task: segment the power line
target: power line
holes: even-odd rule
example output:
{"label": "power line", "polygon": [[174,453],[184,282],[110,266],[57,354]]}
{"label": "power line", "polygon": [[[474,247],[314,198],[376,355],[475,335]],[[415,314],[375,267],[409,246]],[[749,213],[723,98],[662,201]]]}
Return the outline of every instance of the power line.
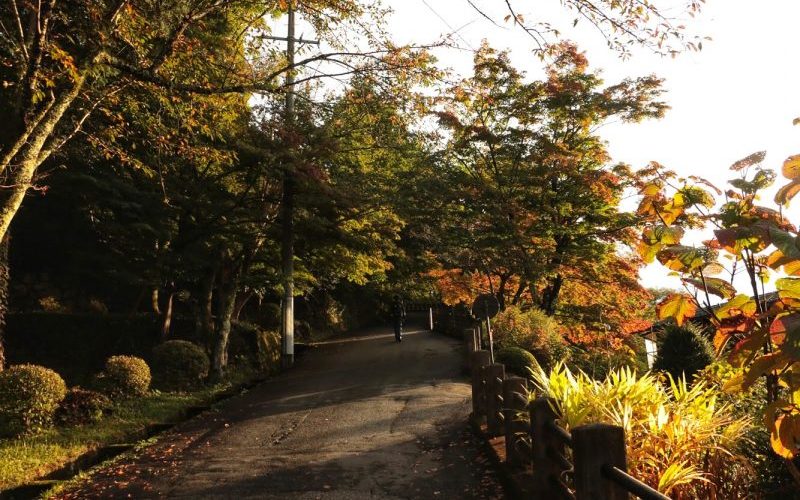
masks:
{"label": "power line", "polygon": [[451,32],[458,36],[467,46],[471,50],[474,52],[476,49],[461,35],[459,31],[470,24],[471,22],[466,24],[457,30],[441,15],[425,0],[421,0],[424,5],[435,15],[442,21],[447,28],[451,30]]}

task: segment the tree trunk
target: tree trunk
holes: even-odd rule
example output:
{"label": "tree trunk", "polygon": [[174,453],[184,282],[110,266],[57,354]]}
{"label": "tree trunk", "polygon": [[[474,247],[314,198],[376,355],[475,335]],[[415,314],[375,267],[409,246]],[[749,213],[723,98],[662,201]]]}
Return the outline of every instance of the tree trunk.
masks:
{"label": "tree trunk", "polygon": [[239,269],[230,263],[223,264],[223,268],[219,274],[219,279],[216,298],[216,315],[214,323],[215,339],[212,360],[212,367],[214,374],[218,379],[222,377],[228,361],[228,344],[231,327],[231,320],[235,307],[236,292],[238,287]]}
{"label": "tree trunk", "polygon": [[4,370],[6,366],[5,343],[8,308],[9,304],[9,263],[8,254],[10,243],[10,235],[7,233],[0,243],[0,371]]}
{"label": "tree trunk", "polygon": [[170,291],[168,295],[167,302],[164,308],[162,316],[161,329],[161,337],[162,341],[167,339],[169,335],[171,324],[172,317],[173,313],[173,305],[174,297],[176,292],[173,287]]}
{"label": "tree trunk", "polygon": [[197,307],[195,319],[195,333],[198,339],[202,339],[209,352],[213,352],[213,332],[214,328],[213,321],[213,298],[214,284],[216,277],[216,271],[213,269],[209,269],[201,281],[196,300]]}
{"label": "tree trunk", "polygon": [[236,301],[233,314],[232,315],[232,320],[238,321],[241,313],[244,308],[249,301],[255,294],[253,291],[248,291],[248,292],[237,294]]}
{"label": "tree trunk", "polygon": [[[53,105],[48,109],[44,116],[33,128],[30,133],[26,132],[27,141],[16,156],[7,155],[3,157],[4,163],[0,163],[0,172],[5,172],[12,163],[16,165],[10,176],[10,187],[0,206],[0,238],[4,237],[9,229],[11,222],[19,209],[27,192],[31,185],[34,175],[39,166],[51,155],[55,148],[54,141],[54,132],[64,114],[79,94],[85,78],[81,76],[73,85],[71,89],[59,95]],[[13,144],[10,150],[14,151],[17,144]]]}
{"label": "tree trunk", "polygon": [[542,294],[542,308],[546,315],[550,316],[554,316],[558,297],[563,283],[563,275],[557,274],[552,278]]}

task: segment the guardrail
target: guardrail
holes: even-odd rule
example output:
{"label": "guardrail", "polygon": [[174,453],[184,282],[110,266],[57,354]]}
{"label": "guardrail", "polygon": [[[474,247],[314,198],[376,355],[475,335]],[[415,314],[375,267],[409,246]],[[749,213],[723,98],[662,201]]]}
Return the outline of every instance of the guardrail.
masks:
{"label": "guardrail", "polygon": [[504,365],[491,362],[488,351],[475,349],[475,335],[472,328],[463,330],[472,378],[473,418],[486,423],[486,432],[492,437],[505,436],[506,464],[514,468],[531,467],[533,484],[530,489],[536,492],[538,498],[556,499],[561,498],[581,500],[628,500],[631,494],[644,500],[670,500],[670,498],[628,474],[627,467],[624,428],[603,423],[576,427],[570,432],[558,425],[554,400],[539,397],[529,403],[527,396],[527,380],[519,377],[506,377]]}

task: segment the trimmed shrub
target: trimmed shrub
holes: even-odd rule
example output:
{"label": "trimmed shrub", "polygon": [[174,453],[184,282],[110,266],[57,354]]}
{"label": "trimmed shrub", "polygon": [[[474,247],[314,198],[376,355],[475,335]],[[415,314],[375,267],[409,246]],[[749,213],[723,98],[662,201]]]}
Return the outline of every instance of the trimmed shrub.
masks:
{"label": "trimmed shrub", "polygon": [[153,371],[153,384],[157,389],[170,391],[191,389],[199,385],[208,375],[210,367],[209,357],[201,347],[191,342],[182,340],[170,340],[159,345],[153,351],[152,367]]}
{"label": "trimmed shrub", "polygon": [[687,381],[691,382],[697,373],[705,368],[714,361],[714,350],[703,329],[691,323],[687,323],[682,326],[671,324],[664,327],[659,335],[658,352],[653,366],[654,370],[662,371],[668,373],[675,379],[685,376]]}
{"label": "trimmed shrub", "polygon": [[492,324],[493,328],[494,339],[501,347],[518,347],[533,354],[542,366],[546,368],[553,366],[555,362],[564,360],[569,353],[559,332],[559,324],[536,307],[523,312],[519,307],[513,306],[507,308],[495,317]]}
{"label": "trimmed shrub", "polygon": [[0,372],[0,426],[5,435],[16,435],[40,430],[50,425],[54,414],[60,402],[64,399],[66,392],[66,386],[64,381],[58,373],[42,366],[27,364],[10,366],[7,370]]}
{"label": "trimmed shrub", "polygon": [[528,378],[532,375],[528,368],[533,369],[537,366],[536,358],[529,352],[521,348],[512,346],[499,349],[495,355],[495,362],[505,365],[506,371],[516,375]]}
{"label": "trimmed shrub", "polygon": [[96,378],[97,387],[103,392],[112,396],[141,396],[147,394],[151,380],[151,372],[146,362],[140,358],[133,356],[112,356],[107,359],[104,370]]}
{"label": "trimmed shrub", "polygon": [[70,426],[87,424],[99,421],[103,416],[104,412],[111,407],[112,403],[110,399],[104,395],[95,391],[74,387],[69,390],[61,403],[55,413],[55,421],[61,425]]}

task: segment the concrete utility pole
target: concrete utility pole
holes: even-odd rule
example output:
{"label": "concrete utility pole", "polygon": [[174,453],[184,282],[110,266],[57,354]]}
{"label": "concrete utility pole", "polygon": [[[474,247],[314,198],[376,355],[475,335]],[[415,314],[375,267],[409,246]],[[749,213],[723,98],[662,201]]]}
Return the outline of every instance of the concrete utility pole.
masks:
{"label": "concrete utility pole", "polygon": [[[283,190],[280,213],[281,229],[281,260],[283,293],[281,331],[281,363],[283,368],[287,368],[293,365],[294,359],[294,282],[293,277],[294,265],[294,228],[293,224],[295,185],[294,165],[290,162],[285,165],[283,184]],[[304,43],[319,44],[318,41],[295,39],[295,12],[292,0],[288,4],[288,24],[287,37],[267,37],[276,40],[285,40],[287,44],[287,56],[288,70],[286,75],[285,120],[286,126],[290,128],[294,125],[294,111],[295,97],[293,87],[295,83],[295,43]]]}

